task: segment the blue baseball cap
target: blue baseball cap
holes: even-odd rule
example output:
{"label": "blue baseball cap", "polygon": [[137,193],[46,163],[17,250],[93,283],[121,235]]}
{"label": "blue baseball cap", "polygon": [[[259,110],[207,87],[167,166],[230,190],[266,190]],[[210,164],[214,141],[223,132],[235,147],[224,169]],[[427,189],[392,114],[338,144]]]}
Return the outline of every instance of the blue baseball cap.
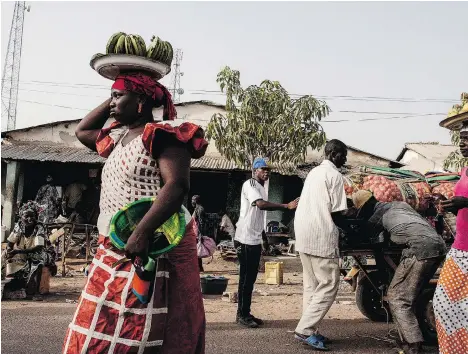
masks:
{"label": "blue baseball cap", "polygon": [[253,169],[270,169],[270,168],[266,162],[264,158],[256,158],[253,163]]}

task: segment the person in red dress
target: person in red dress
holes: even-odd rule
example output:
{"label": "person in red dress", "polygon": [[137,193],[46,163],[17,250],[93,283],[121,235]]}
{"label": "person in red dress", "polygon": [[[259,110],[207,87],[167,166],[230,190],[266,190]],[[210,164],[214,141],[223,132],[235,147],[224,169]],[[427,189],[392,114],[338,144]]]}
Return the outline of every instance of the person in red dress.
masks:
{"label": "person in red dress", "polygon": [[[189,213],[182,205],[185,196],[189,189],[190,167],[191,158],[199,158],[204,155],[208,144],[201,128],[190,123],[184,123],[177,127],[154,121],[152,111],[154,107],[164,106],[164,120],[175,119],[176,112],[167,89],[149,76],[139,73],[119,76],[113,85],[110,98],[87,115],[79,124],[76,131],[77,138],[85,145],[107,159],[103,169],[98,226],[100,237],[100,245],[89,269],[88,279],[67,332],[63,346],[63,353],[144,353],[201,354],[205,352],[205,317],[197,264],[196,241],[196,228]],[[130,259],[147,257],[149,241],[154,233],[167,219],[182,208],[186,217],[186,232],[180,244],[165,255],[158,258],[152,295],[148,303],[142,303],[132,291],[132,280],[135,274],[135,268]],[[108,237],[111,218],[121,207],[145,197],[157,197],[151,208],[137,226],[128,240],[124,252],[115,248]],[[116,121],[109,128],[103,129],[109,117]]]}

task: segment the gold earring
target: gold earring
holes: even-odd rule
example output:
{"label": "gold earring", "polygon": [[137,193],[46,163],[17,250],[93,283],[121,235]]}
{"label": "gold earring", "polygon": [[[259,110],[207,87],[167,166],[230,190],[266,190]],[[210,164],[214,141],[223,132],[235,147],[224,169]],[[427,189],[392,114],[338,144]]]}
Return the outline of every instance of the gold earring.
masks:
{"label": "gold earring", "polygon": [[142,111],[142,103],[139,103],[138,109],[138,113],[141,113]]}

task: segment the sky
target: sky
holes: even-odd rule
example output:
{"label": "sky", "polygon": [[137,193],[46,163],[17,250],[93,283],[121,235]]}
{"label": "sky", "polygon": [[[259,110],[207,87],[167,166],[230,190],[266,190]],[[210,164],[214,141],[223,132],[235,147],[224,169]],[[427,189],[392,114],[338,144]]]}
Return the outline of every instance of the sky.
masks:
{"label": "sky", "polygon": [[[292,94],[311,94],[326,101],[333,112],[321,123],[329,138],[337,138],[352,146],[394,160],[407,142],[430,142],[450,143],[449,132],[438,125],[454,103],[459,103],[460,93],[468,91],[468,47],[466,43],[468,2],[31,2],[31,11],[25,15],[17,120],[16,127],[20,128],[55,121],[81,118],[109,96],[111,82],[101,77],[89,67],[89,62],[94,53],[103,53],[108,39],[114,32],[138,33],[148,42],[154,33],[183,51],[181,87],[185,90],[180,101],[208,100],[225,104],[225,96],[217,92],[216,74],[226,65],[240,71],[243,86],[258,84],[264,79],[277,80]],[[1,1],[1,56],[3,69],[14,3]],[[161,81],[168,86],[172,79],[169,75]]]}

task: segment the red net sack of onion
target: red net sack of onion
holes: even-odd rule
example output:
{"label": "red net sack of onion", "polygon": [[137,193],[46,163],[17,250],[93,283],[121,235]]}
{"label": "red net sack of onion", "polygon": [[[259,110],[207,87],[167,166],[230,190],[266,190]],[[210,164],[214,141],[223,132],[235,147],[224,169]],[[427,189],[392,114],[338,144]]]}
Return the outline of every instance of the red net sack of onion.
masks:
{"label": "red net sack of onion", "polygon": [[406,202],[419,212],[425,210],[428,206],[425,198],[431,194],[431,189],[428,183],[419,181],[392,180],[383,176],[375,175],[368,175],[362,178],[362,185],[354,185],[352,189],[356,189],[370,190],[374,195],[376,199],[382,202],[402,201]]}
{"label": "red net sack of onion", "polygon": [[447,198],[447,199],[451,199],[454,195],[454,190],[456,183],[457,182],[443,182],[443,181],[438,183],[440,184],[432,188],[432,193],[437,194],[441,194]]}

